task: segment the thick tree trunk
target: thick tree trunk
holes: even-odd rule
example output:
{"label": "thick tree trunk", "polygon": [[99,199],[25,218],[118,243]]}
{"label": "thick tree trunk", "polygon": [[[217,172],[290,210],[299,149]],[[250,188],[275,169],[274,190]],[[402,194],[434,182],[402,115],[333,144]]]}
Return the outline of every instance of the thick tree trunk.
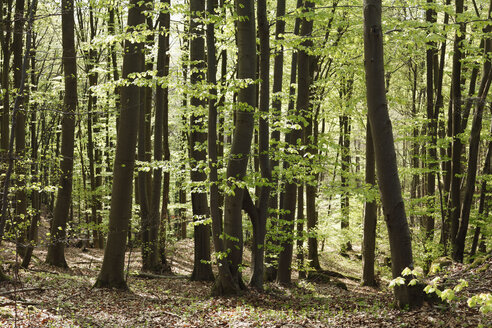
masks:
{"label": "thick tree trunk", "polygon": [[[393,279],[400,276],[403,269],[407,267],[413,269],[413,261],[410,234],[406,217],[398,173],[392,128],[387,106],[385,84],[383,50],[383,38],[381,22],[381,0],[364,0],[364,46],[368,113],[373,139],[378,180],[382,201],[384,214],[388,230],[391,253]],[[395,297],[400,307],[407,305],[421,305],[421,294],[420,287],[410,287],[405,284],[395,288]]]}
{"label": "thick tree trunk", "polygon": [[[371,199],[365,201],[363,241],[362,252],[363,268],[362,285],[367,286],[376,286],[377,283],[375,279],[374,267],[375,257],[376,230],[377,224],[377,203],[371,194]],[[369,120],[367,121],[366,140],[366,158],[365,179],[365,183],[373,189],[376,189],[375,168],[375,164],[374,147]]]}
{"label": "thick tree trunk", "polygon": [[[113,173],[114,179],[112,190],[111,208],[110,212],[108,238],[101,270],[95,284],[96,287],[100,287],[124,289],[128,289],[124,276],[124,265],[126,242],[131,214],[132,202],[133,178],[139,115],[140,94],[139,87],[131,83],[121,88],[121,108]],[[141,44],[127,40],[124,47],[123,70],[123,78],[133,82],[129,75],[141,71],[142,68],[138,59],[141,52]],[[128,16],[128,30],[132,30],[137,26],[144,23],[145,19],[143,13],[144,5],[136,0],[131,0]]]}
{"label": "thick tree trunk", "polygon": [[[243,248],[242,233],[242,207],[244,190],[235,186],[231,180],[242,181],[246,173],[253,133],[254,122],[255,84],[250,84],[239,90],[235,113],[236,120],[229,161],[227,167],[226,177],[231,184],[228,188],[234,188],[234,193],[227,193],[225,199],[224,222],[224,232],[227,236],[225,243],[225,248],[228,253],[226,259],[228,263],[228,268],[219,272],[219,276],[214,287],[214,294],[236,294],[244,287],[239,269],[242,259]],[[255,79],[256,73],[256,39],[254,1],[250,0],[236,0],[235,4],[237,16],[246,18],[237,21],[238,67],[238,76],[239,80],[250,79]]]}
{"label": "thick tree trunk", "polygon": [[73,0],[62,0],[61,6],[62,10],[62,30],[63,62],[65,85],[65,92],[62,123],[62,139],[61,152],[62,158],[60,166],[61,174],[51,229],[51,242],[49,246],[46,261],[49,264],[60,267],[68,267],[65,258],[64,251],[66,240],[66,228],[67,220],[71,203],[72,189],[72,178],[73,166],[74,144],[75,115],[77,104],[77,69],[75,45],[75,39],[74,4]]}

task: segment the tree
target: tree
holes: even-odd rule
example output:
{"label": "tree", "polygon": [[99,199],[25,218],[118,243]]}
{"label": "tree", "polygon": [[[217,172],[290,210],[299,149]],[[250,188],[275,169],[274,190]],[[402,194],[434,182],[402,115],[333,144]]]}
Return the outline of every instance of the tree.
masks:
{"label": "tree", "polygon": [[[399,277],[405,268],[413,269],[413,261],[410,234],[406,217],[404,205],[401,193],[401,187],[398,174],[392,128],[387,106],[384,70],[383,47],[383,39],[381,21],[381,0],[364,0],[364,55],[366,78],[366,85],[368,113],[373,141],[378,180],[385,219],[387,225],[391,252],[392,270],[393,278]],[[421,303],[421,295],[419,291],[420,286],[412,287],[405,284],[395,288],[395,296],[399,306],[412,305],[417,305]]]}
{"label": "tree", "polygon": [[[293,234],[293,229],[296,205],[296,198],[297,186],[295,181],[289,180],[285,182],[285,188],[281,195],[280,203],[281,217],[283,221],[282,232],[285,236],[284,240],[281,244],[281,250],[278,257],[277,283],[285,284],[290,284],[291,280],[291,268],[293,249],[292,245],[293,241],[291,237]],[[291,72],[289,94],[290,100],[288,104],[288,115],[295,115],[295,94],[296,90],[294,86],[297,80],[298,70],[298,52],[294,50],[291,60]],[[292,130],[285,134],[285,142],[295,149],[297,141],[300,137],[300,131],[296,130]],[[294,35],[298,35],[301,23],[301,18],[296,18],[294,26]],[[301,8],[303,4],[303,0],[297,0],[297,9]],[[289,164],[286,159],[283,164],[284,169],[289,169]]]}
{"label": "tree", "polygon": [[68,267],[66,262],[64,253],[67,221],[71,202],[72,190],[72,177],[73,167],[74,145],[75,115],[77,104],[77,67],[74,30],[75,26],[74,15],[74,5],[73,0],[63,0],[61,4],[62,6],[62,33],[63,55],[63,62],[65,85],[65,91],[63,113],[62,126],[61,165],[60,163],[61,174],[53,220],[51,224],[51,242],[48,246],[48,251],[46,261],[49,264],[60,267]]}
{"label": "tree", "polygon": [[255,210],[256,215],[251,216],[253,227],[252,269],[251,286],[261,290],[263,289],[264,270],[264,252],[265,246],[266,226],[268,214],[268,205],[270,198],[270,192],[271,188],[270,184],[272,176],[271,171],[269,151],[269,130],[268,117],[270,97],[270,60],[269,27],[267,16],[267,9],[266,0],[258,0],[257,4],[258,20],[258,31],[260,42],[259,76],[261,81],[260,88],[259,113],[260,111],[259,128],[259,144],[258,148],[259,156],[259,163],[261,172],[262,184],[259,195],[258,205]]}
{"label": "tree", "polygon": [[[475,190],[476,178],[478,162],[478,158],[480,139],[480,134],[482,127],[482,121],[486,98],[487,97],[492,79],[492,74],[490,54],[492,53],[492,38],[488,37],[484,43],[484,59],[482,78],[478,93],[478,101],[473,118],[470,140],[469,154],[468,159],[468,167],[466,179],[465,190],[461,212],[461,220],[456,240],[453,246],[453,259],[463,263],[465,243],[468,227],[473,195]],[[484,30],[484,34],[488,36],[492,30],[489,24]],[[491,0],[487,19],[491,20],[492,4]]]}
{"label": "tree", "polygon": [[[369,195],[365,203],[364,216],[363,241],[362,252],[363,268],[362,285],[369,286],[375,286],[376,283],[374,271],[375,249],[376,236],[377,218],[377,201],[371,197],[374,195]],[[371,189],[375,188],[375,168],[374,147],[369,120],[367,121],[366,142],[366,156],[365,181]]]}
{"label": "tree", "polygon": [[[134,82],[133,74],[142,70],[139,58],[141,50],[141,44],[136,40],[125,40],[123,66],[123,78],[127,79],[129,83],[121,87],[121,107],[113,171],[114,181],[113,179],[111,206],[109,218],[109,225],[108,238],[101,270],[95,284],[96,287],[128,289],[124,276],[124,265],[126,242],[132,205],[133,176],[134,168],[139,114],[140,94],[139,88]],[[136,0],[131,0],[128,15],[128,32],[134,31],[137,26],[144,23],[145,19],[143,12],[145,5]]]}
{"label": "tree", "polygon": [[[191,279],[199,281],[211,281],[214,279],[210,262],[210,225],[205,221],[209,216],[209,211],[207,198],[207,194],[203,189],[202,183],[207,179],[206,174],[201,167],[206,160],[206,151],[202,149],[202,144],[206,142],[207,138],[207,134],[204,130],[204,115],[200,113],[205,106],[205,99],[193,94],[190,101],[192,112],[190,120],[190,139],[191,181],[197,184],[191,194],[194,223],[195,252],[194,259],[194,267]],[[205,11],[205,2],[198,0],[190,0],[190,32],[191,36],[190,47],[191,75],[190,82],[193,87],[197,88],[196,93],[205,79],[204,73],[205,61],[205,53],[203,31],[201,20]]]}
{"label": "tree", "polygon": [[[308,136],[312,135],[311,129],[317,128],[312,123],[312,108],[310,102],[310,88],[312,83],[313,71],[312,61],[314,58],[309,54],[308,50],[313,44],[311,37],[313,29],[313,20],[307,16],[310,12],[314,11],[315,3],[310,0],[305,0],[303,8],[305,15],[302,20],[300,35],[303,39],[301,46],[302,47],[298,54],[298,79],[297,102],[296,110],[298,115],[303,115],[307,117],[308,125],[306,128],[309,131]],[[315,207],[316,187],[311,182],[306,184],[307,225],[307,229],[309,234],[308,241],[308,255],[309,265],[316,270],[322,270],[319,263],[316,232],[314,231],[317,227],[317,221]],[[293,136],[292,144],[297,144],[297,139],[301,136],[296,133]]]}
{"label": "tree", "polygon": [[214,294],[223,295],[239,293],[244,287],[239,269],[242,258],[243,249],[242,224],[242,209],[244,189],[237,186],[236,181],[241,182],[245,176],[252,140],[254,123],[255,85],[252,83],[256,76],[256,39],[254,1],[250,0],[235,0],[235,9],[237,16],[242,18],[237,21],[238,67],[238,78],[248,84],[240,89],[235,109],[235,125],[229,160],[228,160],[226,176],[228,185],[228,190],[225,197],[224,224],[225,244],[227,267],[220,271],[214,286]]}

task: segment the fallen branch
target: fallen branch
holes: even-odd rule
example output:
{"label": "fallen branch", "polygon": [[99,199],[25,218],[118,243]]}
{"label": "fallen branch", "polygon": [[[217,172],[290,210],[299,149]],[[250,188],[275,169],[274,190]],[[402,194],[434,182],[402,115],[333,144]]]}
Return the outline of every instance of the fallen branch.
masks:
{"label": "fallen branch", "polygon": [[13,306],[22,305],[27,306],[31,305],[34,306],[42,304],[37,302],[20,301],[16,301],[18,302],[1,303],[0,302],[0,307],[7,306]]}
{"label": "fallen branch", "polygon": [[36,291],[43,291],[45,290],[41,287],[36,287],[34,288],[29,288],[14,290],[7,291],[5,292],[1,292],[0,295],[3,296],[9,295],[17,293],[27,292]]}
{"label": "fallen branch", "polygon": [[188,279],[191,277],[184,275],[161,275],[143,272],[142,272],[135,274],[131,274],[132,277],[142,278],[151,279]]}

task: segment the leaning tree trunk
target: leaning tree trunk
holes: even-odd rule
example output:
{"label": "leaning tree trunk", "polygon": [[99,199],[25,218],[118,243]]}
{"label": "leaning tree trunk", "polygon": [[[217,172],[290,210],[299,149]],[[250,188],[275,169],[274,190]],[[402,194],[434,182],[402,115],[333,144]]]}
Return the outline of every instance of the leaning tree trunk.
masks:
{"label": "leaning tree trunk", "polygon": [[46,261],[49,264],[60,267],[68,267],[64,254],[67,220],[71,203],[72,189],[72,176],[73,166],[74,144],[75,114],[77,103],[77,70],[74,29],[75,25],[74,18],[74,5],[73,0],[62,0],[62,30],[63,62],[65,85],[65,92],[62,123],[62,137],[61,154],[62,158],[60,166],[61,173],[54,213],[53,220],[51,224],[51,242],[48,247],[48,251]]}
{"label": "leaning tree trunk", "polygon": [[[466,179],[466,184],[461,215],[461,221],[457,237],[453,247],[453,259],[460,262],[463,262],[465,243],[473,197],[475,190],[476,175],[477,171],[480,140],[480,135],[482,127],[482,120],[485,103],[489,90],[492,77],[492,73],[490,57],[492,50],[492,39],[488,38],[484,43],[484,56],[486,60],[483,65],[483,74],[478,94],[479,96],[473,119],[471,131],[469,151],[468,162],[468,169]],[[491,30],[489,27],[484,30],[485,35],[490,35]],[[489,11],[489,21],[491,18],[490,14],[492,7],[492,1]]]}
{"label": "leaning tree trunk", "polygon": [[[383,38],[381,22],[381,0],[364,0],[364,51],[366,78],[366,85],[368,113],[374,145],[377,174],[383,206],[383,210],[388,230],[391,253],[393,279],[400,276],[403,269],[408,268],[413,269],[413,262],[410,233],[406,217],[398,173],[392,128],[387,106],[385,84],[383,50]],[[405,284],[395,288],[395,296],[399,306],[412,305],[419,305],[422,300],[418,291],[419,287],[414,288]]]}
{"label": "leaning tree trunk", "polygon": [[[133,177],[138,126],[140,99],[139,87],[133,83],[133,78],[129,77],[135,73],[140,72],[142,68],[139,61],[141,50],[141,44],[126,39],[124,48],[123,69],[123,78],[131,82],[121,88],[121,107],[113,173],[114,179],[112,190],[111,208],[110,212],[108,238],[101,270],[95,284],[96,287],[128,289],[124,276],[124,265],[126,242],[131,214],[132,204]],[[131,0],[128,16],[128,30],[134,30],[136,26],[144,23],[145,19],[143,13],[144,5],[136,0]]]}
{"label": "leaning tree trunk", "polygon": [[[230,184],[228,188],[234,188],[234,193],[228,192],[225,198],[224,223],[224,233],[228,236],[225,241],[225,248],[227,252],[227,270],[220,271],[214,287],[214,294],[236,294],[244,287],[239,269],[242,259],[243,248],[242,227],[242,207],[244,190],[230,181],[242,181],[246,173],[253,133],[255,97],[256,89],[254,84],[250,83],[245,87],[239,90],[235,113],[236,118],[232,144],[226,174],[227,180]],[[237,21],[238,67],[238,78],[243,80],[256,78],[256,42],[254,0],[235,0],[236,15],[246,18]]]}

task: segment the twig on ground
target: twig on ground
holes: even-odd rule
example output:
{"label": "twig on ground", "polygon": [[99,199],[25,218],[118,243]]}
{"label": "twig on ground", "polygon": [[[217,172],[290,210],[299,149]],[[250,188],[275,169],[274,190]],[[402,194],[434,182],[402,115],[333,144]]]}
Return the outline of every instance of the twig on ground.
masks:
{"label": "twig on ground", "polygon": [[35,291],[44,291],[44,288],[40,287],[35,287],[33,288],[29,288],[14,290],[3,292],[0,293],[1,296],[4,296],[16,293],[28,292]]}

